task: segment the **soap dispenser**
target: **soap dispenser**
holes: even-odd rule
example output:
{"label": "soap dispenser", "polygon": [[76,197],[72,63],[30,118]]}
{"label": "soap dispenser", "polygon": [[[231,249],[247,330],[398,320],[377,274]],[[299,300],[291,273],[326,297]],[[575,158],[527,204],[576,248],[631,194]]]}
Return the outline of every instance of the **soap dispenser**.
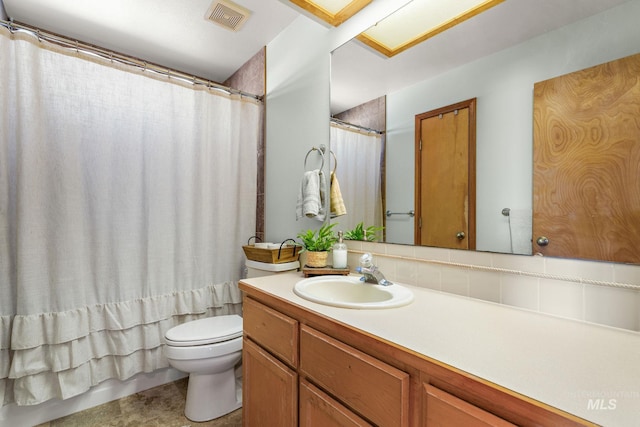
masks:
{"label": "soap dispenser", "polygon": [[343,240],[343,232],[338,230],[338,241],[334,245],[332,249],[333,264],[333,268],[338,269],[343,269],[347,268],[347,247]]}

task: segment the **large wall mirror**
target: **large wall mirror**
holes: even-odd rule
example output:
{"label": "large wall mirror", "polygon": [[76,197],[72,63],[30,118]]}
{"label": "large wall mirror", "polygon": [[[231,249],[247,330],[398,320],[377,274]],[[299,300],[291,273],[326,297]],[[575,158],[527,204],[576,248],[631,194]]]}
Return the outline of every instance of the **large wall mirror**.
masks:
{"label": "large wall mirror", "polygon": [[[414,244],[414,216],[401,214],[414,210],[414,152],[416,115],[471,99],[476,99],[476,119],[475,198],[476,250],[503,253],[533,253],[519,248],[517,239],[532,240],[531,219],[533,204],[533,91],[536,83],[637,53],[640,49],[637,43],[640,32],[632,17],[640,11],[640,0],[575,0],[559,2],[555,0],[507,0],[476,16],[390,58],[379,53],[355,39],[334,50],[331,64],[331,106],[333,115],[370,103],[384,110],[382,177],[383,202],[380,209],[385,227],[384,239],[388,243]],[[360,220],[370,221],[359,214],[333,220],[345,228]],[[363,206],[358,196],[344,202],[348,211]],[[338,168],[347,169],[353,166],[338,157]],[[364,171],[368,166],[357,165],[357,170]],[[387,216],[386,211],[400,214]]]}

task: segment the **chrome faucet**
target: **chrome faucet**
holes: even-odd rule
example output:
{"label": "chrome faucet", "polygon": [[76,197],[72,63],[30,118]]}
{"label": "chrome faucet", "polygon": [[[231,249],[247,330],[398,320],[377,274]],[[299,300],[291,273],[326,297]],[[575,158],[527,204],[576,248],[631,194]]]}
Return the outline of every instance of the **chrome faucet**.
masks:
{"label": "chrome faucet", "polygon": [[364,275],[360,279],[360,280],[367,283],[371,283],[380,285],[385,286],[393,285],[392,282],[387,280],[382,273],[373,263],[373,258],[370,253],[366,253],[360,257],[360,266],[356,268],[356,271]]}

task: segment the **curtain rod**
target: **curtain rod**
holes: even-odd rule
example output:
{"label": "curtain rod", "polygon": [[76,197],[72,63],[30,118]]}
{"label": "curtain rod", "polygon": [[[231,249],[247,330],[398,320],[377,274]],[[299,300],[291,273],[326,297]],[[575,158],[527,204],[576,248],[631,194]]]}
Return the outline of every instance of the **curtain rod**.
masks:
{"label": "curtain rod", "polygon": [[189,74],[146,61],[93,45],[85,43],[52,33],[47,32],[40,29],[12,21],[8,21],[0,20],[0,26],[7,28],[12,33],[25,33],[36,38],[40,43],[44,41],[66,49],[82,53],[125,65],[130,66],[181,81],[195,85],[205,86],[210,89],[221,91],[231,95],[234,94],[262,101],[263,97],[259,95],[252,94],[228,87],[204,78]]}
{"label": "curtain rod", "polygon": [[333,118],[330,118],[330,122],[342,126],[355,129],[361,131],[372,133],[375,133],[380,135],[384,134],[384,131],[382,131],[354,124],[335,118],[331,117]]}

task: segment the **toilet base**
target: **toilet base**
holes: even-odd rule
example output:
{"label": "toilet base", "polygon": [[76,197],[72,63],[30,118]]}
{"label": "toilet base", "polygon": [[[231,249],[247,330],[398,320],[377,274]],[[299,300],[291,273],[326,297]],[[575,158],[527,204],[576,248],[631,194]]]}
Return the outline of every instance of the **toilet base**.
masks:
{"label": "toilet base", "polygon": [[229,370],[216,374],[204,374],[190,373],[187,391],[187,395],[184,414],[190,420],[196,422],[208,421],[220,417],[242,407],[241,394],[236,394],[236,379],[234,369]]}

